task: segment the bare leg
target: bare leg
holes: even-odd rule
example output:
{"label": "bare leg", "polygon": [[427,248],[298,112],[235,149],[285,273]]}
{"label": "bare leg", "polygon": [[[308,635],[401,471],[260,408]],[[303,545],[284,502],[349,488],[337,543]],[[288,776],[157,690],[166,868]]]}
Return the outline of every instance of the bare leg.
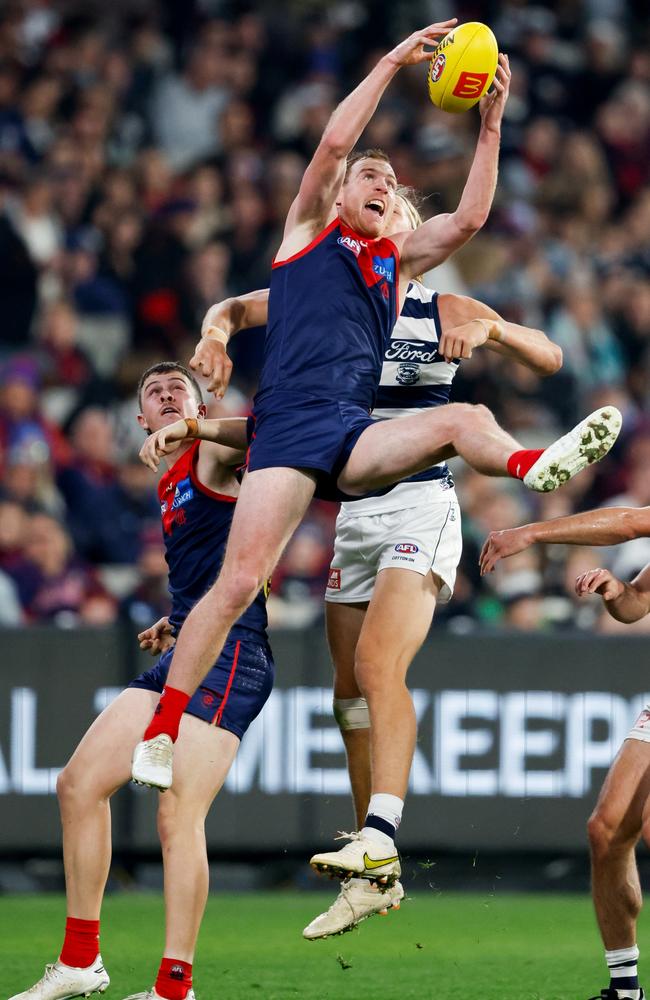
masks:
{"label": "bare leg", "polygon": [[131,749],[149,719],[158,699],[157,693],[134,689],[123,692],[95,721],[83,738],[58,780],[57,785],[63,832],[63,846],[68,916],[86,920],[99,920],[102,900],[111,860],[111,824],[109,800],[116,790],[130,780]]}
{"label": "bare leg", "polygon": [[397,420],[378,422],[363,432],[339,478],[339,486],[344,491],[353,494],[389,485],[455,455],[462,457],[472,468],[486,475],[495,476],[507,476],[507,458],[523,447],[499,426],[490,411],[482,405],[451,404]]}
{"label": "bare leg", "polygon": [[636,924],[642,903],[641,893],[635,857],[635,846],[641,834],[644,814],[650,792],[650,743],[631,739],[625,741],[607,776],[588,826],[592,865],[592,892],[596,916],[606,950],[615,950],[634,946],[636,940]]}
{"label": "bare leg", "polygon": [[192,695],[221,651],[231,627],[251,603],[272,572],[284,548],[302,519],[314,493],[315,483],[311,476],[296,469],[275,468],[256,471],[246,475],[236,507],[222,569],[216,582],[192,610],[179,634],[167,682],[170,686]]}
{"label": "bare leg", "polygon": [[[348,604],[327,601],[325,606],[328,643],[335,671],[334,682],[334,697],[344,699],[359,698],[361,694],[354,674],[355,654],[368,604]],[[342,730],[341,734],[345,746],[356,820],[357,829],[361,829],[368,810],[371,782],[370,747],[370,729]]]}
{"label": "bare leg", "polygon": [[[388,568],[379,572],[357,646],[355,662],[355,675],[359,688],[368,702],[371,722],[370,734],[372,771],[371,793],[386,793],[405,798],[416,738],[416,717],[411,697],[406,685],[406,674],[414,657],[428,633],[440,587],[440,580],[429,572],[426,576],[406,570]],[[395,620],[401,624],[399,628],[394,627]]]}
{"label": "bare leg", "polygon": [[181,722],[180,735],[174,760],[175,774],[173,787],[159,797],[158,825],[163,855],[166,916],[166,931],[164,957],[192,963],[196,942],[208,895],[209,882],[205,832],[205,819],[213,799],[220,789],[238,749],[239,739],[229,731],[211,726],[196,718],[185,714]]}

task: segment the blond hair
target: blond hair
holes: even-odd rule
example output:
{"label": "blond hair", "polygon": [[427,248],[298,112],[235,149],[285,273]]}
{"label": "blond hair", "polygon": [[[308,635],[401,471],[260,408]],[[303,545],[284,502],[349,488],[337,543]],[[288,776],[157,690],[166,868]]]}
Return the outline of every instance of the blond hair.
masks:
{"label": "blond hair", "polygon": [[[399,197],[404,207],[407,218],[413,231],[422,225],[424,221],[418,207],[422,203],[422,199],[418,192],[413,188],[405,185],[398,185],[395,196]],[[422,274],[414,276],[414,280],[423,283],[424,278]]]}

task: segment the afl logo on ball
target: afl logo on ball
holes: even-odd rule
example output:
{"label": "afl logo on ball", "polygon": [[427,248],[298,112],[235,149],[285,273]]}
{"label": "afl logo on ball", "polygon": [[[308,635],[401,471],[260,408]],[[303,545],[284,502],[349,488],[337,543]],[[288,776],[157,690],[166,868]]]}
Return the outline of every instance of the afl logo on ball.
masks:
{"label": "afl logo on ball", "polygon": [[430,75],[431,82],[436,83],[440,78],[444,70],[446,62],[445,54],[441,53],[432,61]]}
{"label": "afl logo on ball", "polygon": [[402,385],[412,385],[418,382],[420,378],[420,369],[418,365],[414,364],[400,364],[396,373],[396,381]]}
{"label": "afl logo on ball", "polygon": [[395,545],[395,551],[399,553],[406,554],[414,555],[419,551],[418,546],[412,543],[399,543]]}

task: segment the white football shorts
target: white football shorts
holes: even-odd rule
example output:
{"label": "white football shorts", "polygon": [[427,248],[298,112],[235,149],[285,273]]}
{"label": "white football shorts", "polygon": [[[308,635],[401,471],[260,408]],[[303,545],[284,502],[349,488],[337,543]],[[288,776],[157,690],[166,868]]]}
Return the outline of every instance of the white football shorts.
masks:
{"label": "white football shorts", "polygon": [[401,510],[386,513],[354,515],[342,510],[337,517],[334,550],[325,597],[326,602],[360,603],[370,601],[377,573],[386,568],[408,569],[425,576],[432,571],[444,582],[438,598],[441,603],[449,602],[453,593],[457,569],[462,550],[461,521],[460,508],[455,494],[452,490],[446,497]]}

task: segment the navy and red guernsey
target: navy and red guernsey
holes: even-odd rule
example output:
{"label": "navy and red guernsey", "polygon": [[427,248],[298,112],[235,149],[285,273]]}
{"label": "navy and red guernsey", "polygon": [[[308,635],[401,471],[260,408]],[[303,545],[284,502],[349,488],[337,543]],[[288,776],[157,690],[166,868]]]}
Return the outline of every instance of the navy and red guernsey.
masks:
{"label": "navy and red guernsey", "polygon": [[[158,486],[167,563],[169,568],[169,589],[172,599],[171,624],[176,635],[190,611],[215,580],[221,567],[235,506],[235,497],[215,493],[199,481],[196,469],[200,441],[196,441],[160,479]],[[267,616],[265,594],[261,590],[253,603],[231,628],[229,639],[253,638],[266,642]]]}
{"label": "navy and red guernsey", "polygon": [[398,316],[399,254],[396,245],[388,238],[369,240],[356,233],[337,218],[303,250],[285,260],[274,262],[271,279],[265,357],[257,398],[262,400],[267,392],[287,390],[293,393],[360,405],[367,411],[373,407],[383,363],[385,346]]}

